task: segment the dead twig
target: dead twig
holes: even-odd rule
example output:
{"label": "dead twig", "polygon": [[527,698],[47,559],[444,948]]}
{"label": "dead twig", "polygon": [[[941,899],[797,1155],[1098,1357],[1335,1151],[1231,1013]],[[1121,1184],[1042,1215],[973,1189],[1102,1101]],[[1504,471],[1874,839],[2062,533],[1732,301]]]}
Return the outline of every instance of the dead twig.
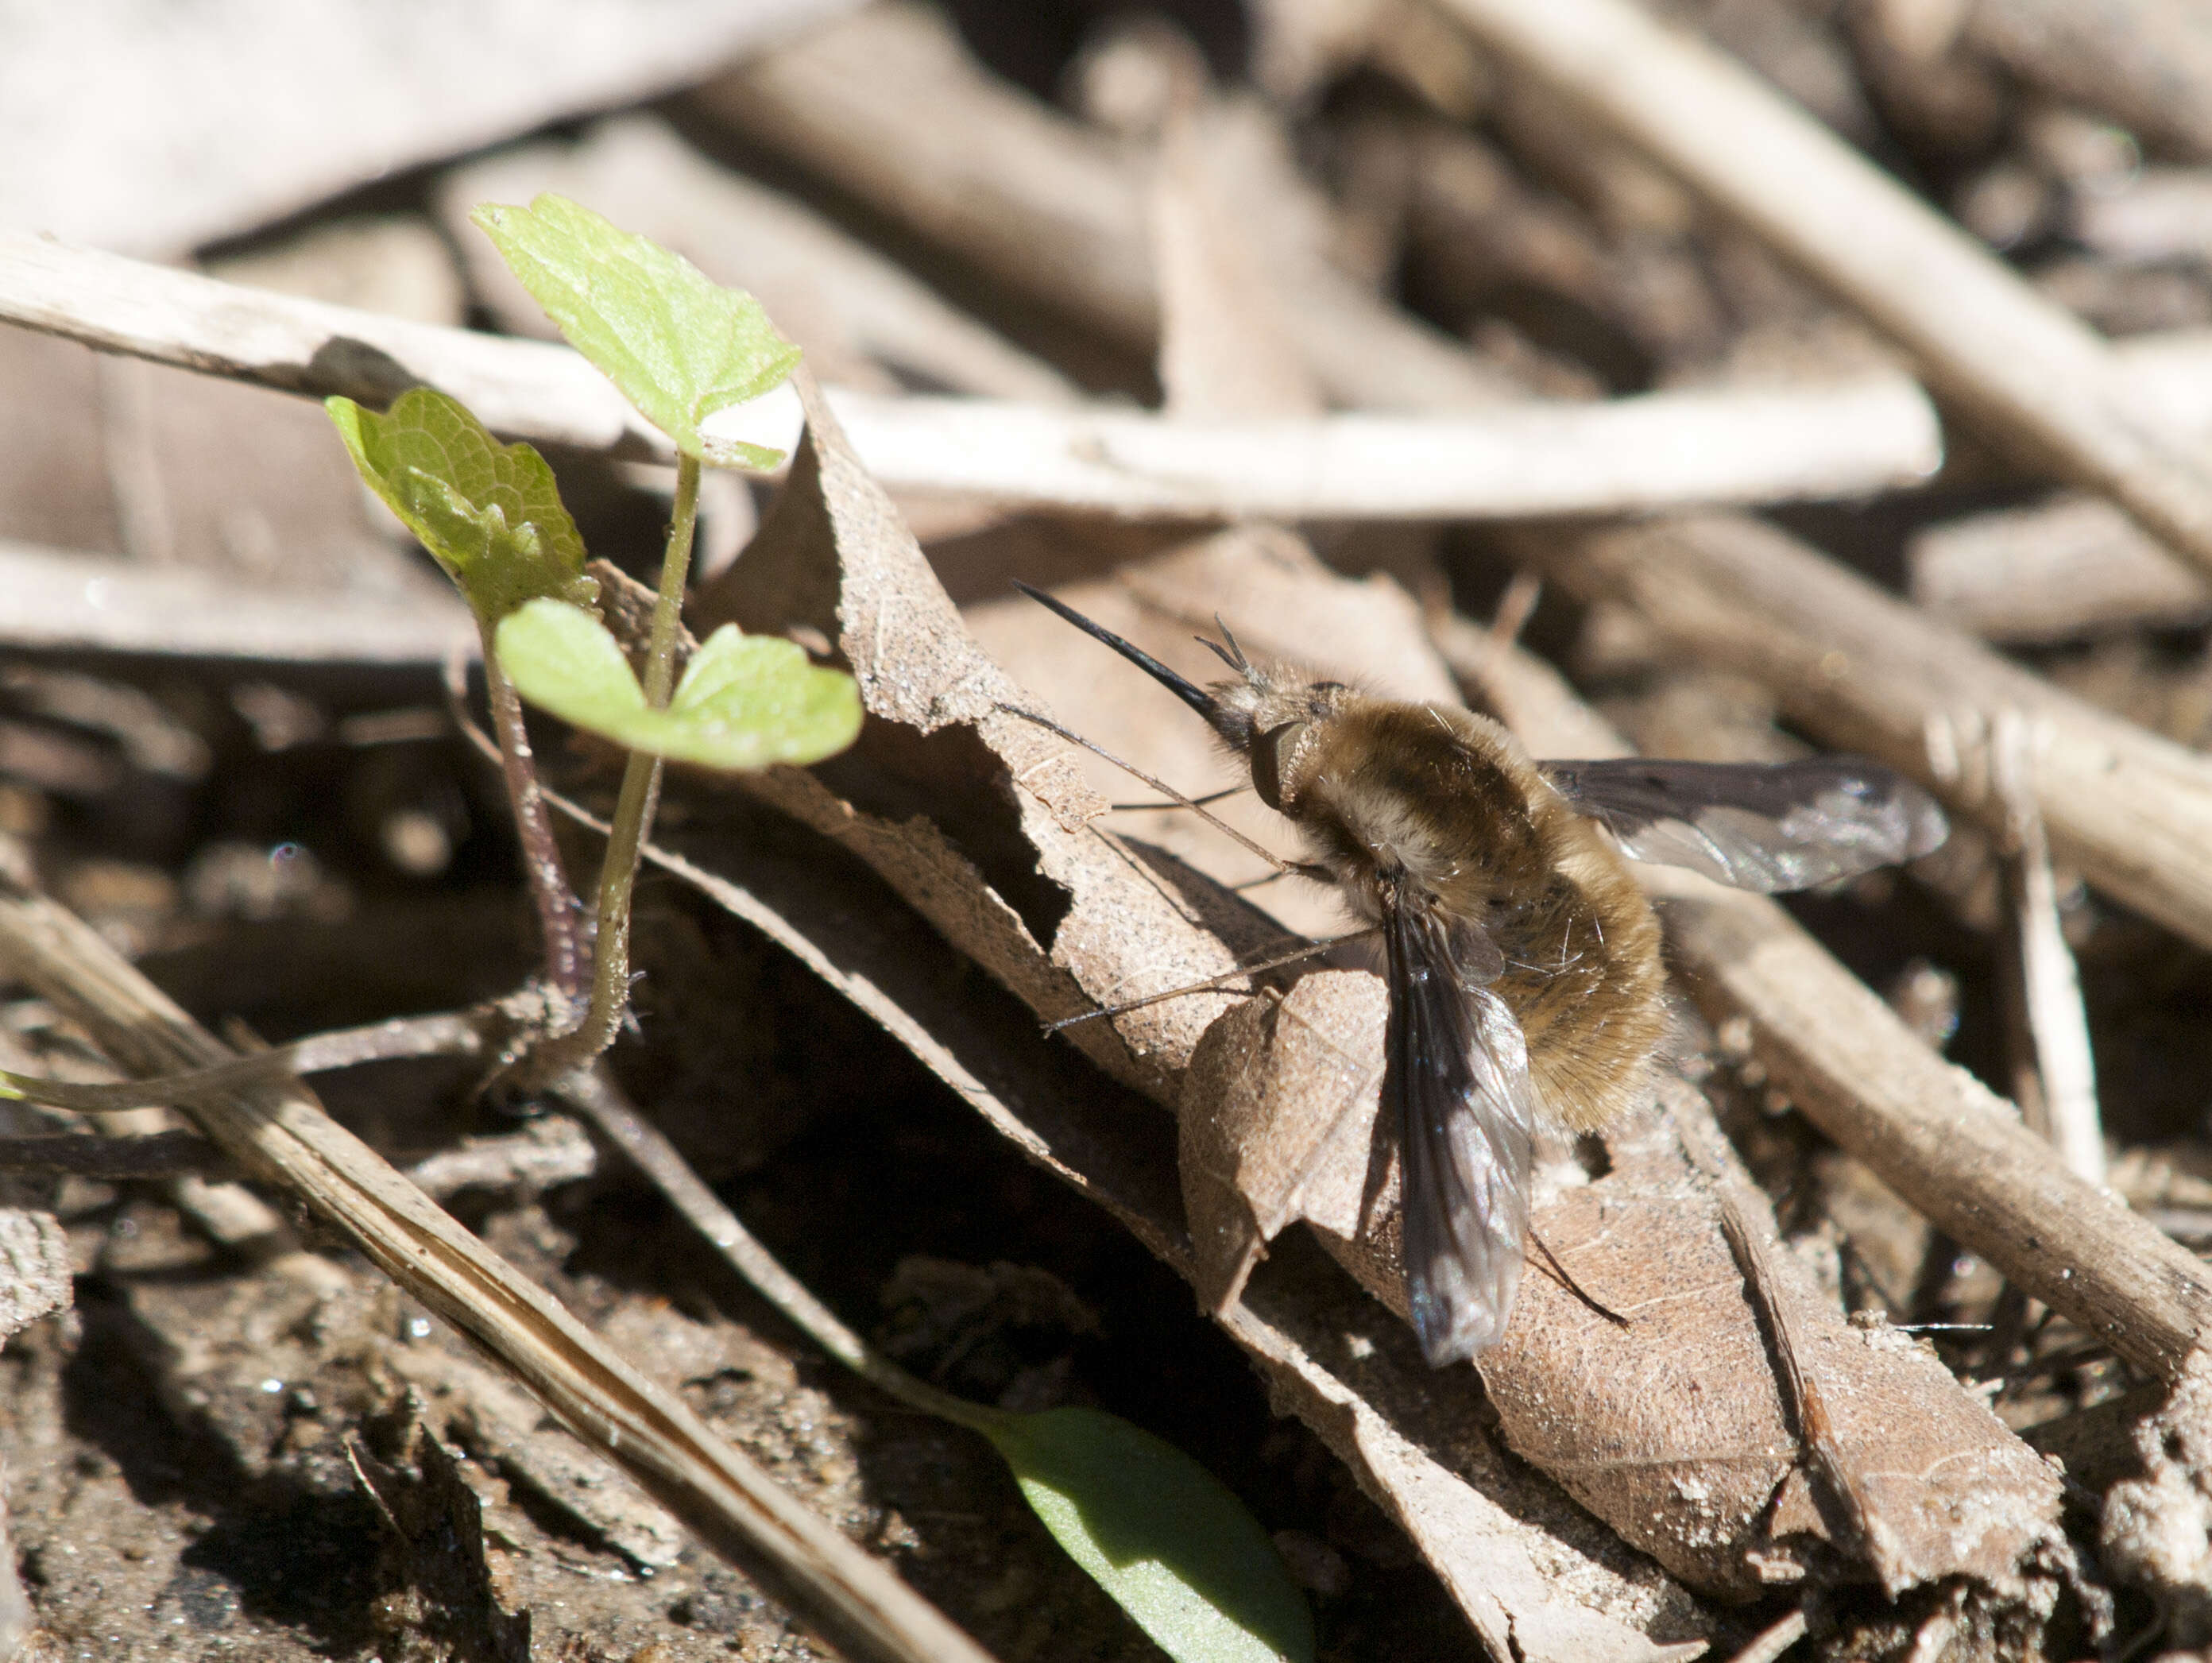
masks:
{"label": "dead twig", "polygon": [[1517,71],[1551,87],[1773,246],[1903,345],[1932,386],[2023,458],[2109,497],[2197,568],[2212,574],[2212,472],[2129,399],[2116,356],[2092,331],[1768,84],[1687,32],[1666,27],[1627,0],[1559,0],[1534,7],[1510,0],[1442,0],[1442,4]]}
{"label": "dead twig", "polygon": [[[1878,377],[1806,391],[1656,394],[1583,405],[1518,402],[1452,417],[1358,415],[1245,422],[1181,422],[1109,407],[833,391],[830,401],[871,472],[888,489],[1141,517],[1494,518],[1844,495],[1923,480],[1941,459],[1940,435],[1926,399],[1902,377]],[[605,379],[567,348],[385,318],[0,233],[0,318],[100,348],[308,395],[341,394],[380,405],[409,385],[431,384],[462,400],[496,432],[633,458],[666,452]],[[130,648],[163,641],[155,624],[177,634],[165,604],[206,620],[167,649],[420,660],[465,627],[459,613],[404,625],[371,612],[359,646],[332,640],[328,617],[298,619],[273,602],[226,620],[220,599],[175,578],[55,563],[52,571],[26,556],[35,639]],[[788,449],[798,430],[796,400],[779,393],[710,422],[708,440],[743,439]]]}
{"label": "dead twig", "polygon": [[1908,588],[1915,604],[1965,632],[2000,643],[2038,643],[2079,638],[2140,624],[2186,628],[2212,616],[2212,589],[2104,499],[2069,495],[2033,507],[1973,515],[1920,531],[1907,542]]}
{"label": "dead twig", "polygon": [[[592,1448],[617,1462],[694,1530],[839,1647],[871,1659],[922,1663],[956,1658],[986,1663],[975,1644],[880,1565],[785,1494],[750,1462],[712,1434],[674,1393],[639,1375],[543,1291],[483,1247],[366,1145],[333,1122],[303,1087],[251,1087],[198,1103],[193,1114],[212,1139],[256,1175],[308,1203],[406,1290],[493,1356]],[[224,1065],[231,1055],[63,907],[13,883],[0,894],[0,963],[83,1024],[121,1065],[144,1075]]]}
{"label": "dead twig", "polygon": [[0,1172],[120,1180],[173,1177],[183,1174],[224,1176],[234,1170],[228,1156],[214,1144],[194,1132],[173,1132],[122,1138],[105,1138],[71,1134],[0,1138]]}
{"label": "dead twig", "polygon": [[2037,735],[2017,711],[1998,712],[1993,725],[1993,786],[2003,810],[2005,830],[2003,861],[2011,928],[2012,999],[2020,1029],[2015,1095],[2028,1124],[2051,1141],[2069,1166],[2088,1183],[2101,1186],[2105,1179],[2105,1150],[2094,1059],[2077,968],[2062,930],[2048,842],[2033,787]]}
{"label": "dead twig", "polygon": [[[1986,1258],[2009,1278],[2161,1379],[2176,1380],[2212,1331],[2212,1272],[2146,1220],[2071,1171],[2051,1146],[2021,1126],[2014,1108],[1935,1053],[1776,903],[1648,868],[1648,886],[1662,894],[1669,949],[1710,1017],[1748,1022],[1753,1053],[1808,1118],[1955,1241]],[[1500,712],[1537,754],[1583,756],[1626,754],[1627,746],[1548,667],[1463,621],[1438,637],[1447,656],[1475,688],[1501,691]]]}

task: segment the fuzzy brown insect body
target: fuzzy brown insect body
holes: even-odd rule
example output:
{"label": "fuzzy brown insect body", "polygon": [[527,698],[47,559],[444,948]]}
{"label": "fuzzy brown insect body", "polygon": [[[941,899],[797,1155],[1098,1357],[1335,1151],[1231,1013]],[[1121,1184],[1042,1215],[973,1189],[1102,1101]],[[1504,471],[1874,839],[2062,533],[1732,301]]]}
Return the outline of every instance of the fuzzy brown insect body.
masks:
{"label": "fuzzy brown insect body", "polygon": [[[1626,863],[1593,824],[1561,800],[1515,738],[1498,724],[1468,712],[1382,701],[1346,688],[1333,695],[1334,714],[1302,747],[1280,809],[1301,828],[1314,862],[1329,869],[1352,911],[1381,927],[1407,908],[1433,913],[1447,929],[1460,926],[1456,957],[1495,966],[1488,983],[1520,1026],[1538,1092],[1553,1120],[1576,1132],[1609,1125],[1641,1096],[1649,1063],[1667,1028],[1659,922]],[[1291,672],[1271,665],[1262,671],[1277,680]]]}
{"label": "fuzzy brown insect body", "polygon": [[1792,889],[1929,853],[1948,831],[1933,799],[1887,770],[1858,758],[1818,758],[1771,768],[1634,760],[1537,763],[1500,725],[1461,709],[1384,700],[1286,665],[1250,661],[1235,644],[1206,641],[1233,676],[1202,689],[1039,590],[1024,591],[1138,665],[1198,712],[1249,768],[1255,793],[1298,828],[1308,850],[1304,874],[1327,882],[1382,937],[1390,1001],[1381,1110],[1398,1138],[1407,1302],[1426,1357],[1434,1365],[1469,1356],[1502,1338],[1520,1277],[1533,1153],[1540,1128],[1583,1132],[1607,1125],[1639,1102],[1667,1023],[1659,926],[1624,856],[1685,865],[1741,888]]}

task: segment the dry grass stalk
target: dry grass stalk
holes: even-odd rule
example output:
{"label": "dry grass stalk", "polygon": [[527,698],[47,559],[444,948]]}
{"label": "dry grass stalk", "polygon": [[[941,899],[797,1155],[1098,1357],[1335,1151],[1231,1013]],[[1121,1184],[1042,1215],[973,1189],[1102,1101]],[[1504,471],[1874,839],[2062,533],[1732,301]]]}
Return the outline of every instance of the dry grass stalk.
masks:
{"label": "dry grass stalk", "polygon": [[2033,507],[1976,514],[1914,533],[1907,547],[1909,590],[1915,604],[1968,634],[2001,643],[2034,644],[2073,639],[2137,625],[2188,627],[2212,616],[2212,590],[2107,501],[2071,495]]}
{"label": "dry grass stalk", "polygon": [[[2168,1381],[2179,1379],[2192,1352],[2212,1337],[2212,1272],[2154,1226],[2072,1172],[2051,1147],[2021,1127],[2015,1108],[1930,1050],[1897,1016],[1774,902],[1651,871],[1655,889],[1664,883],[1669,951],[1686,971],[1692,992],[1716,1023],[1739,1017],[1750,1022],[1754,1054],[1812,1121],[1944,1231],[2136,1363]],[[1501,648],[1473,625],[1443,623],[1437,634],[1457,672],[1486,694],[1531,747],[1550,755],[1625,755],[1626,746],[1549,668],[1522,652]]]}
{"label": "dry grass stalk", "polygon": [[[368,1147],[331,1120],[303,1087],[257,1089],[202,1104],[192,1112],[209,1137],[247,1170],[313,1207],[404,1290],[492,1355],[591,1448],[619,1465],[714,1549],[746,1570],[814,1629],[853,1654],[891,1663],[987,1662],[987,1654],[884,1568],[786,1495],[749,1460],[723,1442],[672,1392],[642,1377],[536,1285],[511,1270]],[[231,1054],[70,913],[12,875],[0,894],[0,964],[81,1023],[118,1063],[143,1077],[228,1061]]]}
{"label": "dry grass stalk", "polygon": [[[698,107],[762,145],[793,160],[1014,290],[1149,356],[1158,345],[1159,317],[1139,177],[1127,157],[1103,138],[978,69],[941,17],[909,4],[877,8],[759,57],[693,95]],[[1312,251],[1280,276],[1297,298],[1300,347],[1314,375],[1336,404],[1448,410],[1486,404],[1511,394],[1510,381],[1450,339],[1365,291]]]}
{"label": "dry grass stalk", "polygon": [[[1941,455],[1926,402],[1901,379],[1874,379],[1819,391],[1661,395],[1587,405],[1519,404],[1456,418],[1354,416],[1191,427],[1130,411],[836,392],[831,398],[872,473],[889,487],[1135,515],[1427,519],[1580,513],[1848,494],[1923,478]],[[539,441],[639,457],[665,450],[599,375],[566,348],[420,325],[256,290],[27,238],[0,234],[0,318],[112,350],[314,396],[339,392],[379,404],[408,385],[433,384],[465,402],[495,431]],[[711,425],[712,434],[789,446],[796,429],[796,404],[772,397]],[[97,608],[70,608],[66,596],[55,601],[56,631],[95,629]],[[381,650],[372,628],[361,651],[418,651],[410,636]],[[294,656],[314,652],[315,633],[304,631]]]}
{"label": "dry grass stalk", "polygon": [[98,557],[0,541],[0,589],[9,597],[3,631],[9,644],[29,647],[161,653],[282,663],[432,665],[441,662],[456,635],[474,637],[466,611],[447,595],[393,605],[351,598],[339,609],[325,597],[255,591],[204,572]]}
{"label": "dry grass stalk", "polygon": [[2212,472],[2143,416],[2127,396],[2116,358],[2099,337],[1767,84],[1698,39],[1663,27],[1627,0],[1561,0],[1535,7],[1509,0],[1441,0],[1443,6],[1516,69],[1553,88],[1770,243],[1906,348],[1932,386],[2028,461],[2110,497],[2196,567],[2212,573]]}
{"label": "dry grass stalk", "polygon": [[2011,918],[2010,996],[2021,1029],[2014,1094],[2028,1125],[2050,1139],[2070,1168],[2091,1185],[2105,1184],[2105,1147],[2088,1026],[2075,962],[2062,930],[2048,841],[2033,788],[2038,735],[2015,710],[1996,713],[1992,743],[1993,786],[2003,811],[2005,884]]}

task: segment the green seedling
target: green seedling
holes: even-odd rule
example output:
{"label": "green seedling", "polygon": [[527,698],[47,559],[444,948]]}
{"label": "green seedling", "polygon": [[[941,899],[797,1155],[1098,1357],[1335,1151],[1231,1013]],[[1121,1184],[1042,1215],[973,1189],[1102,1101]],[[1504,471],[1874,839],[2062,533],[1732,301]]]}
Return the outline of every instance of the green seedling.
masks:
{"label": "green seedling", "polygon": [[1177,1663],[1306,1663],[1315,1654],[1311,1612],[1268,1537],[1237,1497],[1183,1452],[1126,1421],[1088,1407],[1065,1407],[980,1425],[1006,1460],[1031,1508],[1065,1549]]}
{"label": "green seedling", "polygon": [[[759,397],[783,381],[799,361],[799,350],[779,337],[751,296],[713,282],[687,260],[565,198],[545,192],[526,208],[484,203],[471,215],[573,347],[604,373],[641,414],[693,459],[703,455],[698,425],[720,409]],[[738,459],[763,470],[777,465],[782,453],[757,446],[735,446]]]}
{"label": "green seedling", "polygon": [[[716,410],[762,395],[789,374],[798,358],[750,297],[713,283],[688,263],[564,198],[543,194],[527,209],[484,205],[471,216],[568,339],[674,443],[679,454],[673,523],[643,685],[597,618],[552,598],[532,600],[497,624],[497,660],[526,699],[632,748],[609,852],[608,872],[634,871],[636,846],[622,836],[651,795],[659,756],[732,768],[811,761],[843,748],[858,732],[862,707],[851,677],[811,666],[793,644],[719,630],[702,645],[671,695],[672,651],[702,454],[699,425]],[[969,1403],[922,1385],[870,1351],[809,1297],[787,1306],[820,1344],[901,1397],[988,1436],[1007,1460],[1032,1508],[1066,1550],[1179,1663],[1307,1663],[1315,1647],[1310,1611],[1266,1533],[1235,1496],[1190,1458],[1133,1425],[1099,1411],[1072,1408],[1020,1416]],[[609,917],[627,918],[627,890],[602,881],[599,968],[586,1035],[594,1044],[611,1041],[621,1000],[609,978]],[[741,459],[767,468],[781,455],[746,446]]]}
{"label": "green seedling", "polygon": [[506,616],[496,628],[496,648],[501,665],[526,699],[569,722],[640,752],[714,768],[740,770],[816,762],[848,747],[859,731],[862,712],[852,677],[810,665],[802,648],[781,638],[743,635],[733,625],[717,629],[694,653],[665,708],[653,708],[627,659],[599,619],[571,604],[538,598]]}
{"label": "green seedling", "polygon": [[363,480],[444,567],[486,627],[529,600],[544,597],[587,609],[596,602],[598,585],[584,574],[585,547],[544,459],[527,443],[500,444],[459,401],[427,386],[406,391],[381,416],[340,396],[328,398],[325,406]]}
{"label": "green seedling", "polygon": [[[135,1102],[189,1102],[206,1091],[386,1057],[446,1053],[515,1055],[510,1083],[566,1090],[613,1038],[628,995],[629,892],[665,759],[730,770],[815,762],[845,748],[860,731],[863,707],[851,676],[811,665],[795,644],[723,628],[707,638],[677,681],[673,664],[702,468],[700,424],[721,408],[760,396],[788,375],[799,356],[748,295],[715,285],[683,259],[559,197],[542,196],[527,209],[484,206],[474,216],[562,331],[676,446],[677,485],[658,607],[641,678],[597,615],[582,542],[543,458],[526,444],[500,445],[458,401],[427,387],[410,391],[381,415],[342,398],[326,401],[331,417],[362,476],[450,574],[469,602],[483,638],[495,725],[547,939],[549,986],[573,997],[583,936],[545,812],[515,695],[630,750],[600,877],[590,1003],[581,1017],[548,1035],[509,1005],[311,1038],[186,1077],[113,1086],[78,1086],[0,1073],[0,1092],[97,1112]],[[1308,1607],[1261,1526],[1231,1492],[1181,1451],[1112,1415],[1077,1407],[1022,1415],[960,1399],[914,1378],[871,1350],[776,1265],[726,1211],[710,1235],[725,1247],[748,1244],[738,1267],[831,1354],[901,1399],[989,1438],[1041,1520],[1069,1553],[1177,1663],[1310,1663],[1316,1642]],[[752,465],[774,466],[781,453],[734,446]],[[553,1000],[556,1020],[574,1003]]]}

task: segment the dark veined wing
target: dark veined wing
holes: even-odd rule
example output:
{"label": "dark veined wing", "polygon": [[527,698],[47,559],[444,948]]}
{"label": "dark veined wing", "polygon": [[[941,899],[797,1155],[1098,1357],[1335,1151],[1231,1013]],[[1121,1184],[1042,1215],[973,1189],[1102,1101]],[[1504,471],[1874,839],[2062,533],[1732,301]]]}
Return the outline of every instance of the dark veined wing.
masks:
{"label": "dark veined wing", "polygon": [[1404,1255],[1413,1326],[1431,1367],[1465,1359],[1502,1338],[1520,1278],[1537,1099],[1521,1029],[1505,1003],[1480,984],[1496,973],[1465,950],[1468,925],[1447,926],[1429,907],[1386,901],[1383,922],[1390,999],[1382,1111],[1395,1117],[1400,1138]]}
{"label": "dark veined wing", "polygon": [[1600,822],[1626,853],[1636,859],[1686,867],[1734,887],[1769,893],[1798,889],[1922,856],[1942,844],[1949,829],[1942,810],[1928,793],[1882,765],[1856,756],[1824,756],[1778,764],[1732,764],[1631,758],[1541,763],[1546,777],[1574,809]]}

